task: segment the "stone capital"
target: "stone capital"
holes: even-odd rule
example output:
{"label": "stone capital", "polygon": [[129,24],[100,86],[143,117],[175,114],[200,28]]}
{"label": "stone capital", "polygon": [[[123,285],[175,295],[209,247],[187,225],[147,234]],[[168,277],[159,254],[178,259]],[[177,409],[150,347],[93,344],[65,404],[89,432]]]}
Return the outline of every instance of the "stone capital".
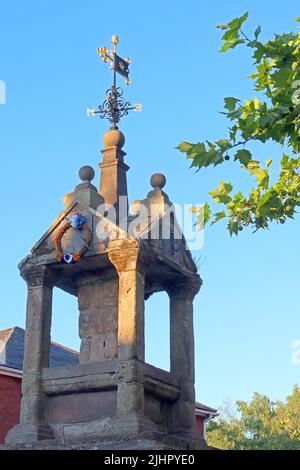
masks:
{"label": "stone capital", "polygon": [[119,273],[131,271],[138,271],[143,274],[147,268],[147,267],[151,265],[153,261],[153,255],[142,247],[137,240],[131,239],[129,238],[124,240],[118,248],[111,251],[108,255],[110,260],[115,267],[118,272]]}
{"label": "stone capital", "polygon": [[21,269],[20,273],[22,277],[26,282],[29,288],[32,287],[43,287],[43,286],[51,288],[54,286],[55,280],[55,275],[53,271],[48,267],[44,265],[36,266],[28,268]]}
{"label": "stone capital", "polygon": [[110,260],[115,267],[118,273],[129,271],[137,270],[137,266],[139,251],[139,245],[137,241],[133,239],[127,238],[120,242],[120,244],[117,248],[109,252],[108,256]]}
{"label": "stone capital", "polygon": [[167,288],[168,295],[169,293],[170,298],[182,299],[183,300],[193,301],[195,296],[196,296],[200,289],[202,284],[202,281],[199,275],[193,275],[179,281],[175,282]]}

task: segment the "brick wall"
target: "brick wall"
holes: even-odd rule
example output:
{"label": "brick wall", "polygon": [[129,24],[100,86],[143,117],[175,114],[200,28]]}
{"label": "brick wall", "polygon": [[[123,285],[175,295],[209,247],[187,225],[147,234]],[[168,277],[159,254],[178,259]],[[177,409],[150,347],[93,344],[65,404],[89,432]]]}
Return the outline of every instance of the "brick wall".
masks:
{"label": "brick wall", "polygon": [[204,417],[200,415],[197,414],[196,417],[196,432],[199,433],[200,436],[204,438]]}
{"label": "brick wall", "polygon": [[19,423],[20,408],[21,394],[21,378],[18,378],[0,374],[0,444],[4,443],[5,437],[8,431],[15,425]]}

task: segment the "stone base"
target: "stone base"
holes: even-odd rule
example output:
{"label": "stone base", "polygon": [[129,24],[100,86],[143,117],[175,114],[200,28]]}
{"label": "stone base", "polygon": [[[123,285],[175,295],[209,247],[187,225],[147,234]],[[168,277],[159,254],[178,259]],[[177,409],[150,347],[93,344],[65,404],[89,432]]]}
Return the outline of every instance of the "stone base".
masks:
{"label": "stone base", "polygon": [[189,444],[189,449],[196,449],[194,450],[207,448],[207,444],[204,438],[194,431],[183,431],[181,432],[173,434],[175,435],[178,440],[182,440],[184,442],[188,442]]}
{"label": "stone base", "polygon": [[133,415],[120,416],[87,422],[68,424],[57,425],[53,427],[54,437],[64,441],[76,441],[113,438],[114,439],[122,439],[124,436],[134,438],[135,438],[145,433],[157,432],[157,428],[152,421],[143,416],[132,414]]}
{"label": "stone base", "polygon": [[11,429],[8,433],[6,437],[5,442],[7,446],[15,446],[22,445],[28,443],[53,439],[54,436],[51,428],[46,425],[38,424],[19,424]]}
{"label": "stone base", "polygon": [[27,425],[19,425],[13,428],[6,437],[6,449],[63,450],[71,449],[86,450],[88,449],[107,450],[196,450],[206,448],[206,443],[195,433],[190,433],[170,434],[163,430],[158,428],[148,419],[142,416],[133,414],[89,422],[57,425],[51,429],[45,426]]}
{"label": "stone base", "polygon": [[196,445],[185,440],[169,434],[161,435],[151,433],[147,436],[146,434],[134,439],[132,438],[112,439],[77,441],[63,442],[57,439],[47,440],[15,445],[6,445],[4,450],[118,450],[122,451],[129,450],[147,450],[151,451],[160,450],[206,450],[208,449],[206,445],[201,445],[200,442]]}

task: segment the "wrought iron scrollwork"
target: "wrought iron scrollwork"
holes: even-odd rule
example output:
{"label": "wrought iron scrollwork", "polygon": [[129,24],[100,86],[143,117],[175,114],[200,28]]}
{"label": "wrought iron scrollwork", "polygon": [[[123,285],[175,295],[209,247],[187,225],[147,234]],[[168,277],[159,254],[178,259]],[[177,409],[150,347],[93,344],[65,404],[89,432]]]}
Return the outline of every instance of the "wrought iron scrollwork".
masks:
{"label": "wrought iron scrollwork", "polygon": [[119,87],[115,88],[114,86],[106,91],[106,98],[102,105],[99,106],[97,113],[99,113],[101,118],[107,118],[111,124],[115,127],[123,116],[128,115],[130,110],[134,109],[130,102],[127,102],[122,95],[123,95],[123,90]]}

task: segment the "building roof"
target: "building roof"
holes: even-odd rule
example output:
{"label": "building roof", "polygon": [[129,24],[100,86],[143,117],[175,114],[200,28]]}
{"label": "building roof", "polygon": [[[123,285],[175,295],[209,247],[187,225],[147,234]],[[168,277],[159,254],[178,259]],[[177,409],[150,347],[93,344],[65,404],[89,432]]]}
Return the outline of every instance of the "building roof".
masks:
{"label": "building roof", "polygon": [[213,408],[210,407],[199,402],[196,402],[195,405],[195,410],[196,414],[206,415],[209,416],[213,416],[211,415],[217,416],[218,414],[217,409]]}
{"label": "building roof", "polygon": [[[23,370],[24,347],[25,339],[25,330],[19,327],[13,327],[5,330],[0,330],[0,366],[19,370]],[[50,367],[55,367],[80,363],[79,362],[78,352],[53,342],[51,342],[50,351]]]}

